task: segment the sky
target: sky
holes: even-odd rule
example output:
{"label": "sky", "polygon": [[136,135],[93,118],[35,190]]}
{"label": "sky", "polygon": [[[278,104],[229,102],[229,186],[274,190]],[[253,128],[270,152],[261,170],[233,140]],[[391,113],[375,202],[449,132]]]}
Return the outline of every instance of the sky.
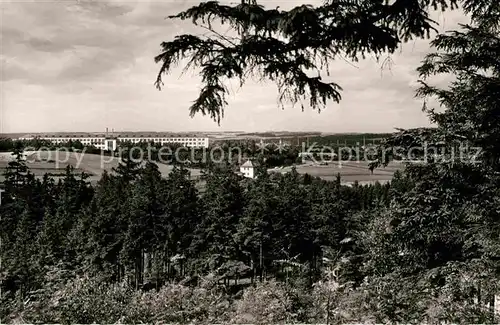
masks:
{"label": "sky", "polygon": [[[1,64],[0,133],[35,132],[100,132],[107,127],[116,131],[240,131],[253,132],[274,130],[279,131],[364,132],[390,132],[397,128],[409,128],[430,125],[422,109],[422,100],[414,97],[418,76],[415,69],[429,50],[429,40],[412,41],[403,45],[391,58],[390,68],[371,57],[353,64],[340,59],[331,63],[330,72],[336,82],[344,89],[341,104],[332,102],[319,113],[314,109],[287,106],[283,111],[277,102],[277,87],[272,83],[261,84],[249,81],[240,89],[235,81],[229,86],[233,91],[220,126],[208,116],[189,117],[189,107],[198,95],[200,80],[195,71],[182,76],[180,67],[164,78],[165,85],[160,92],[153,85],[160,67],[153,58],[160,53],[160,42],[172,40],[175,35],[187,33],[201,33],[189,22],[164,19],[199,2],[195,0],[0,0],[1,16],[1,35],[0,54]],[[459,11],[434,14],[441,33],[469,20]],[[260,0],[261,4],[274,8],[279,5],[282,10],[304,2],[299,0]],[[435,83],[445,85],[447,80],[441,78]],[[318,0],[310,0],[310,4],[319,4]]]}

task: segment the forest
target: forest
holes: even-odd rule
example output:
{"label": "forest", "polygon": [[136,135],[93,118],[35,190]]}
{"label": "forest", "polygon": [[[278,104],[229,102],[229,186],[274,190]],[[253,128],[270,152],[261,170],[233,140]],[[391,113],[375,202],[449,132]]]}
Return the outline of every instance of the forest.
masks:
{"label": "forest", "polygon": [[0,210],[2,218],[2,321],[21,323],[165,322],[184,323],[200,322],[271,323],[277,322],[320,323],[413,321],[424,319],[431,321],[488,322],[495,318],[492,306],[495,292],[495,253],[498,241],[495,235],[497,190],[480,170],[461,165],[447,170],[446,179],[438,166],[408,166],[404,173],[396,173],[391,184],[342,186],[339,179],[331,182],[297,174],[295,170],[288,174],[268,174],[262,168],[256,180],[240,178],[229,164],[212,165],[203,172],[207,188],[199,194],[185,169],[177,166],[165,180],[154,162],[139,163],[124,154],[120,165],[110,174],[105,174],[94,188],[87,182],[85,174],[77,175],[68,166],[65,178],[56,183],[48,176],[41,180],[33,177],[22,158],[22,147],[13,151],[17,158],[9,163]]}
{"label": "forest", "polygon": [[[158,294],[176,284],[175,290],[199,290],[210,274],[214,287],[210,290],[221,290],[229,303],[237,298],[239,291],[253,284],[267,285],[270,280],[279,288],[283,285],[309,287],[321,279],[327,256],[342,251],[344,257],[351,256],[354,264],[340,276],[359,283],[361,274],[355,269],[361,265],[356,257],[362,250],[362,244],[356,244],[354,231],[365,223],[364,213],[387,205],[396,187],[404,187],[407,180],[396,181],[393,186],[381,185],[345,187],[338,182],[328,182],[295,173],[268,175],[263,169],[257,181],[244,179],[234,173],[229,166],[214,166],[204,172],[206,190],[201,195],[182,167],[175,168],[167,179],[163,179],[154,163],[139,164],[124,156],[122,162],[112,175],[105,174],[95,188],[86,182],[85,175],[75,175],[69,167],[65,178],[56,183],[48,177],[35,180],[22,159],[22,150],[17,150],[18,159],[9,163],[1,209],[2,218],[3,322],[18,318],[26,322],[118,322],[117,314],[104,317],[100,312],[77,308],[73,304],[85,303],[82,299],[123,299],[116,290],[130,290],[140,295]],[[123,322],[175,322],[179,318],[153,315],[124,315]],[[182,320],[189,321],[204,318],[193,314]],[[129,300],[124,306],[146,303]],[[90,292],[68,292],[79,287]],[[59,314],[65,308],[76,308],[70,312]],[[358,215],[351,220],[348,215]],[[133,308],[147,308],[138,305]]]}

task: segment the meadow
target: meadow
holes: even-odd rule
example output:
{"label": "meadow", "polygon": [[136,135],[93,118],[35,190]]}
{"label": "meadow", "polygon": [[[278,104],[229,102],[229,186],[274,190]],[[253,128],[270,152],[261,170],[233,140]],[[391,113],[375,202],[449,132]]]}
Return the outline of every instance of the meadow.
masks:
{"label": "meadow", "polygon": [[[113,169],[117,167],[120,160],[116,157],[103,156],[95,154],[87,154],[71,152],[43,151],[36,152],[30,152],[26,154],[27,158],[26,165],[35,176],[40,177],[47,173],[52,174],[63,174],[67,166],[70,165],[74,167],[75,173],[79,173],[83,172],[90,175],[89,179],[91,183],[95,184],[101,177],[104,171],[111,173]],[[0,153],[0,182],[3,181],[3,173],[11,157],[10,153]],[[158,166],[162,176],[167,177],[173,168],[173,166],[159,163]],[[196,177],[200,176],[200,169],[189,169],[192,177]]]}
{"label": "meadow", "polygon": [[[309,164],[300,165],[296,166],[298,174],[308,174],[314,177],[319,177],[325,180],[331,181],[336,179],[339,173],[343,183],[351,183],[357,181],[360,183],[369,183],[377,181],[382,182],[390,181],[392,178],[395,171],[403,168],[402,164],[398,162],[392,163],[386,167],[377,169],[371,172],[366,161],[354,161],[350,162],[332,162],[327,165]],[[271,172],[289,172],[292,167],[286,167],[284,168],[270,169]]]}
{"label": "meadow", "polygon": [[[27,152],[27,165],[36,177],[41,177],[47,173],[56,178],[63,173],[68,165],[72,165],[75,169],[76,173],[84,172],[90,175],[89,179],[91,183],[95,184],[101,177],[104,171],[111,173],[113,168],[117,167],[119,162],[118,158],[93,154],[86,154],[71,152],[43,151]],[[327,165],[309,164],[297,165],[296,167],[299,174],[308,174],[315,177],[319,177],[325,180],[335,180],[339,172],[343,183],[351,183],[357,181],[360,183],[385,182],[391,180],[395,171],[401,169],[402,165],[396,162],[390,164],[388,167],[377,169],[372,173],[368,167],[368,162],[362,161],[354,162],[332,162]],[[10,159],[10,153],[0,153],[0,182],[3,181],[3,173]],[[163,177],[168,177],[168,174],[174,169],[172,165],[157,163],[159,169]],[[199,168],[188,168],[192,178],[196,179],[202,174]],[[269,169],[270,172],[276,172],[285,173],[291,171],[291,167]]]}

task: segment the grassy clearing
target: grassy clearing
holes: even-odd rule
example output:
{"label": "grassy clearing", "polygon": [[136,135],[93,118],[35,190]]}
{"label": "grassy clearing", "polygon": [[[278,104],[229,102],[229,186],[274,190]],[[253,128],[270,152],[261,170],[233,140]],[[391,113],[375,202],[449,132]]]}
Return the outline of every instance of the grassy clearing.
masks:
{"label": "grassy clearing", "polygon": [[[392,163],[387,167],[374,170],[373,173],[369,170],[368,162],[349,162],[343,163],[333,162],[326,165],[315,165],[309,164],[296,166],[297,170],[300,174],[308,174],[315,177],[319,177],[326,180],[335,180],[338,174],[340,173],[342,181],[347,182],[352,182],[356,181],[361,182],[387,181],[391,180],[395,171],[403,168],[402,164],[398,163]],[[282,169],[270,169],[270,171],[283,173],[291,171],[291,167],[287,167]]]}
{"label": "grassy clearing", "polygon": [[[43,151],[32,153],[28,158],[27,165],[30,169],[37,177],[42,177],[45,173],[56,174],[61,174],[68,165],[72,165],[77,173],[85,172],[90,175],[90,180],[93,184],[100,179],[104,171],[112,172],[112,169],[118,166],[119,160],[115,157],[111,157],[92,154],[86,154],[70,152]],[[324,166],[308,164],[296,166],[298,172],[302,174],[307,174],[327,180],[335,180],[339,172],[343,182],[352,182],[356,181],[361,182],[387,181],[391,179],[395,171],[402,168],[402,164],[394,163],[385,168],[376,169],[373,173],[369,170],[367,162],[345,162],[343,163],[333,162]],[[8,163],[10,154],[3,153],[0,157],[0,174],[2,174]],[[158,163],[159,169],[163,176],[167,178],[174,166]],[[194,179],[201,175],[201,170],[194,168],[190,168],[191,175]],[[283,173],[291,171],[291,167],[284,167],[286,168],[270,169],[270,171]],[[1,182],[4,176],[0,176]]]}

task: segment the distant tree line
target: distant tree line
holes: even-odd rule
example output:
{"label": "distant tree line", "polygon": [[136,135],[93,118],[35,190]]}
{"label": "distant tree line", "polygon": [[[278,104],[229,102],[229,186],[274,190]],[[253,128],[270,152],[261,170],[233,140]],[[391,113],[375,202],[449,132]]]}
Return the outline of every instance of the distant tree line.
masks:
{"label": "distant tree line", "polygon": [[344,146],[357,147],[365,145],[380,144],[384,140],[391,137],[394,133],[357,133],[355,134],[338,134],[324,135],[313,137],[307,139],[309,143],[316,143],[319,145],[323,145],[337,148]]}
{"label": "distant tree line", "polygon": [[[217,141],[208,148],[190,148],[178,143],[161,144],[152,142],[143,141],[136,143],[120,141],[119,148],[123,151],[137,148],[142,150],[131,150],[131,156],[137,159],[142,158],[146,155],[150,160],[162,163],[188,166],[194,168],[206,168],[208,164],[229,160],[233,163],[241,163],[246,159],[250,158],[264,161],[269,168],[284,166],[292,166],[296,164],[301,164],[304,160],[325,161],[335,162],[339,160],[372,160],[372,155],[365,156],[365,149],[358,146],[345,147],[343,143],[339,145],[332,143],[333,139],[345,139],[340,136],[312,138],[310,142],[297,144],[279,144],[279,141],[267,143],[263,145],[258,140],[229,140]],[[112,152],[99,149],[93,146],[83,145],[79,140],[55,144],[47,140],[38,139],[28,140],[0,139],[0,152],[9,152],[20,146],[30,150],[38,150],[42,148],[53,150],[64,148],[70,151],[83,151],[90,154],[118,155],[118,152]],[[304,148],[308,155],[302,155]],[[347,138],[353,138],[349,134]]]}

